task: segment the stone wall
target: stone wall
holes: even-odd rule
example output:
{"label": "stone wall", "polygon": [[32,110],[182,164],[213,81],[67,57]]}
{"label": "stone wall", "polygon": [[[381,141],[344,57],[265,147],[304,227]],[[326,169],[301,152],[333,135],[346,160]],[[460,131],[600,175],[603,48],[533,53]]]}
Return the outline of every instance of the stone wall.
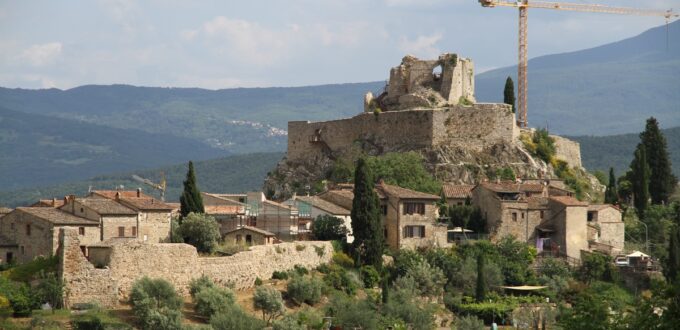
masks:
{"label": "stone wall", "polygon": [[350,118],[323,122],[313,122],[293,121],[288,123],[288,151],[287,156],[289,161],[298,162],[328,157],[330,153],[342,153],[353,147],[362,147],[366,149],[373,149],[379,153],[398,151],[420,150],[439,145],[458,145],[477,150],[502,142],[513,143],[520,133],[515,124],[515,118],[509,105],[501,104],[476,104],[471,106],[454,106],[438,109],[421,109],[383,112],[379,114],[363,113]]}
{"label": "stone wall", "polygon": [[115,307],[119,302],[127,299],[134,281],[145,276],[164,279],[172,283],[181,295],[188,295],[188,284],[193,279],[205,274],[222,285],[233,284],[237,290],[252,287],[256,278],[270,279],[274,270],[284,271],[300,265],[310,268],[330,261],[333,251],[332,245],[328,242],[313,241],[307,242],[295,242],[264,246],[253,246],[251,250],[227,257],[199,257],[194,247],[186,244],[177,244],[147,243],[136,241],[130,241],[97,248],[90,257],[98,259],[94,262],[105,269],[98,269],[82,255],[77,238],[77,230],[65,229],[61,233],[62,247],[60,273],[65,285],[65,300],[69,305],[96,301],[105,307]]}
{"label": "stone wall", "polygon": [[560,159],[566,161],[570,166],[580,168],[582,167],[580,147],[580,143],[555,135],[550,135],[555,141],[556,152],[555,156]]}
{"label": "stone wall", "polygon": [[139,214],[139,225],[138,236],[141,240],[145,240],[151,243],[156,243],[169,242],[171,227],[171,214],[168,212],[158,212],[146,211]]}

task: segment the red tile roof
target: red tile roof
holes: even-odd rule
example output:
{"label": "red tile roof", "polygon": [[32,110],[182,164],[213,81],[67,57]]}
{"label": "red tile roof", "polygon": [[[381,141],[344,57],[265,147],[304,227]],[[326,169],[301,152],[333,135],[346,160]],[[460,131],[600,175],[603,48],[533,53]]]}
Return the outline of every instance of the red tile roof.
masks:
{"label": "red tile roof", "polygon": [[120,201],[123,204],[134,209],[144,211],[170,211],[174,210],[174,207],[154,198],[146,197],[142,197],[140,198],[121,198]]}
{"label": "red tile roof", "polygon": [[55,225],[99,225],[99,222],[75,216],[62,210],[50,207],[19,207],[13,212],[23,212],[52,223]]}
{"label": "red tile roof", "polygon": [[64,205],[64,199],[58,199],[54,198],[56,199],[41,199],[37,202],[31,205],[31,207],[53,207],[58,208]]}
{"label": "red tile roof", "polygon": [[376,190],[380,191],[381,189],[385,195],[391,195],[397,197],[401,199],[416,199],[439,200],[440,196],[435,195],[416,191],[400,187],[395,185],[391,185],[383,183],[379,183],[376,187]]}
{"label": "red tile roof", "polygon": [[[136,211],[125,206],[113,200],[101,198],[76,198],[75,202],[83,205],[91,209],[97,213],[101,215],[137,215]],[[64,205],[61,209],[68,211],[64,208],[69,208],[69,205]]]}
{"label": "red tile roof", "polygon": [[550,200],[554,201],[566,206],[588,206],[588,203],[580,201],[573,197],[569,196],[552,196],[551,195]]}
{"label": "red tile roof", "polygon": [[442,189],[446,198],[451,198],[462,199],[466,198],[471,197],[472,193],[472,189],[476,186],[474,185],[465,185],[447,183],[442,186]]}
{"label": "red tile roof", "polygon": [[236,214],[244,212],[245,206],[220,205],[205,205],[204,208],[206,214],[213,215]]}
{"label": "red tile roof", "polygon": [[152,196],[145,194],[142,191],[138,197],[138,191],[134,190],[94,190],[90,192],[90,196],[96,197],[97,196],[105,198],[114,199],[119,193],[120,198],[135,198],[139,197],[144,198],[152,198]]}
{"label": "red tile roof", "polygon": [[588,206],[588,211],[600,211],[607,208],[611,208],[610,207],[616,210],[621,211],[616,205],[608,204],[592,204]]}

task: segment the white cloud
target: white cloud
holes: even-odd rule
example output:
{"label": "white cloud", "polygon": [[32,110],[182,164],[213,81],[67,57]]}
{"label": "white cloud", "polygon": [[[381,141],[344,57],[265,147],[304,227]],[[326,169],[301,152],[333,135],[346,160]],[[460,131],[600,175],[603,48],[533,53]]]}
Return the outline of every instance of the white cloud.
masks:
{"label": "white cloud", "polygon": [[52,63],[55,59],[59,57],[62,51],[62,44],[59,42],[52,42],[50,43],[34,45],[23,51],[20,58],[27,62],[31,65],[36,66],[43,66]]}
{"label": "white cloud", "polygon": [[442,39],[442,33],[437,33],[427,36],[419,36],[414,40],[410,40],[406,37],[402,37],[399,43],[399,49],[404,52],[423,58],[435,58],[441,54],[441,50],[435,45]]}

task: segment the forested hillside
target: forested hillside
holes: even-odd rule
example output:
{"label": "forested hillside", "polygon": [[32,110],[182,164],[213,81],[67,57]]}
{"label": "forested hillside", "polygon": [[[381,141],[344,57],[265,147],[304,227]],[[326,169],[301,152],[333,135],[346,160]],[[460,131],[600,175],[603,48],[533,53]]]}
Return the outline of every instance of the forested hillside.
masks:
{"label": "forested hillside", "polygon": [[[168,185],[166,195],[166,201],[178,201],[182,188],[182,183],[185,178],[187,170],[187,163],[175,165],[137,171],[97,176],[87,180],[77,181],[55,185],[47,185],[39,187],[0,192],[0,206],[6,206],[13,207],[32,204],[39,199],[60,198],[67,194],[85,195],[90,187],[94,189],[115,189],[122,186],[126,189],[135,189],[140,186],[147,193],[158,197],[158,193],[147,186],[132,179],[133,173],[159,183],[161,171],[165,173]],[[199,188],[203,191],[209,192],[236,193],[261,189],[265,176],[284,155],[281,153],[258,153],[254,154],[229,156],[224,158],[194,162]]]}

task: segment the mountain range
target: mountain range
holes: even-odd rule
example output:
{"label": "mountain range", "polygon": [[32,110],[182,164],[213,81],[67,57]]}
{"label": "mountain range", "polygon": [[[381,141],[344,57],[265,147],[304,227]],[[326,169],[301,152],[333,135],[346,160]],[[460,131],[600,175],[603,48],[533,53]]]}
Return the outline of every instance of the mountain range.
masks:
{"label": "mountain range", "polygon": [[[242,88],[218,90],[191,88],[165,88],[118,85],[103,86],[89,85],[66,90],[53,89],[35,90],[0,88],[0,150],[2,154],[0,192],[83,180],[107,173],[120,173],[195,160],[213,159],[235,154],[285,151],[287,122],[291,120],[326,120],[352,116],[362,111],[363,96],[368,90],[378,95],[386,84],[377,82],[282,88]],[[670,43],[666,46],[666,27],[651,29],[635,37],[585,50],[534,58],[529,63],[529,121],[531,126],[546,127],[556,134],[600,136],[642,131],[646,117],[655,116],[663,127],[680,126],[680,43],[672,36],[680,35],[680,20],[669,25],[668,30]],[[481,73],[476,76],[476,93],[478,102],[497,102],[501,100],[505,78],[516,73],[514,66]],[[620,167],[628,164],[605,164],[601,153],[588,153],[589,143],[599,143],[596,137],[582,137],[581,141],[585,164],[594,168]],[[629,147],[627,143],[620,157],[627,157]],[[613,140],[617,146],[623,141]]]}

